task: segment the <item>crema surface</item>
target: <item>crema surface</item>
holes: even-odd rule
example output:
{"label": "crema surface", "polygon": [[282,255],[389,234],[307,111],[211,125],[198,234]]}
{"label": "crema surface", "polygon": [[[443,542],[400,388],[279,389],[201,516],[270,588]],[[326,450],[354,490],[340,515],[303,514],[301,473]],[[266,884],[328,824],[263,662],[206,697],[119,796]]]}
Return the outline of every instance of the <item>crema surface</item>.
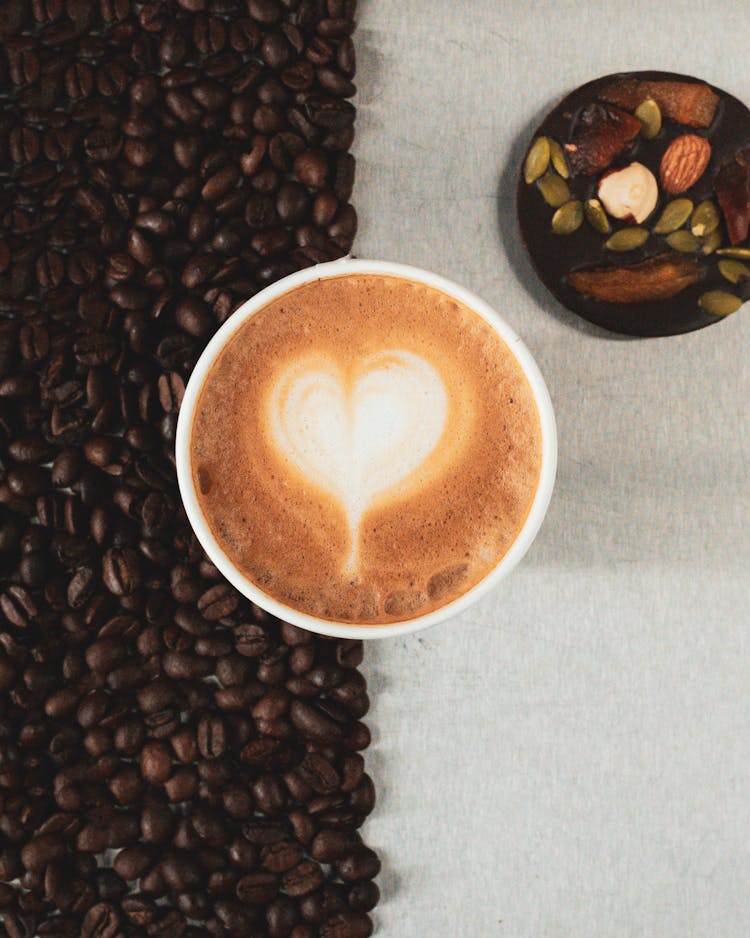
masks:
{"label": "crema surface", "polygon": [[219,545],[234,564],[265,593],[291,607],[322,618],[359,623],[385,623],[425,614],[457,598],[485,577],[506,554],[528,515],[539,480],[542,448],[540,422],[530,385],[507,345],[477,313],[436,289],[394,276],[353,274],[311,282],[269,303],[244,323],[222,350],[201,389],[191,434],[191,466],[201,509]]}

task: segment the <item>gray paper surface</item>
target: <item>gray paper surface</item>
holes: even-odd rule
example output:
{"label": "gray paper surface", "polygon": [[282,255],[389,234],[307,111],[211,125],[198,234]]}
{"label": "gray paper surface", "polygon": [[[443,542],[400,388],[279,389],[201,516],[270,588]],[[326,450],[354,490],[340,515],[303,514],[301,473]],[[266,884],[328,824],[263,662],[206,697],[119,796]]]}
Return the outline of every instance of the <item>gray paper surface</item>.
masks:
{"label": "gray paper surface", "polygon": [[598,75],[625,69],[656,68],[696,74],[750,103],[750,17],[737,2],[510,2],[506,0],[360,0],[358,43],[357,255],[416,264],[458,280],[493,304],[524,338],[545,374],[556,409],[560,440],[559,480],[546,523],[521,568],[464,616],[413,637],[368,644],[366,666],[373,702],[368,766],[377,783],[379,802],[366,834],[384,858],[377,935],[401,938],[743,938],[750,933],[750,653],[749,622],[750,307],[707,330],[677,338],[631,341],[604,334],[563,311],[536,280],[517,238],[513,193],[518,165],[536,123],[563,93]]}

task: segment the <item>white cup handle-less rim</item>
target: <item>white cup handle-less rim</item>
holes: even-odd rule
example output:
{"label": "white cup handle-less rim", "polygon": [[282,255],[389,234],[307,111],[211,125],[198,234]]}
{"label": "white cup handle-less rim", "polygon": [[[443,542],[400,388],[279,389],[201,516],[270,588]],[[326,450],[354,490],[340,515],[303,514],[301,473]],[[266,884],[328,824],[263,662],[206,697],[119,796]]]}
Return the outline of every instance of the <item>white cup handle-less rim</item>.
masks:
{"label": "white cup handle-less rim", "polygon": [[[489,305],[466,289],[438,275],[410,266],[387,262],[346,258],[299,271],[271,285],[240,306],[209,342],[192,372],[180,411],[176,435],[176,464],[179,487],[188,518],[202,546],[216,567],[238,591],[274,616],[311,631],[334,637],[351,638],[383,638],[415,632],[459,614],[487,593],[512,571],[530,547],[544,519],[554,486],[557,462],[557,435],[553,407],[544,379],[529,351],[510,326]],[[356,624],[321,619],[288,606],[265,593],[242,573],[223,551],[211,531],[200,508],[194,487],[190,455],[191,428],[199,392],[216,358],[235,332],[257,311],[279,297],[307,283],[344,274],[377,274],[394,276],[430,286],[456,299],[476,312],[491,325],[513,352],[531,387],[540,418],[542,441],[542,458],[539,482],[530,511],[518,536],[501,560],[481,581],[454,600],[431,612],[404,621],[379,625]]]}

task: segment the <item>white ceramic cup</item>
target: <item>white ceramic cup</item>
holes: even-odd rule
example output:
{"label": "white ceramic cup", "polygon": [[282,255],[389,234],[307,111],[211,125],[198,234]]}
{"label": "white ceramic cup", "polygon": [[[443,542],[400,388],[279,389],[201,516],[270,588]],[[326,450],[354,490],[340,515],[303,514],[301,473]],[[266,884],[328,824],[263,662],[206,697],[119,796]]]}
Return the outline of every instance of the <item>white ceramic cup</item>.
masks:
{"label": "white ceramic cup", "polygon": [[[442,277],[420,269],[395,263],[345,258],[297,272],[271,285],[239,307],[210,341],[193,370],[180,411],[176,436],[176,464],[179,487],[188,518],[200,542],[213,563],[238,591],[275,616],[303,628],[332,637],[359,638],[381,638],[412,633],[459,614],[487,593],[512,571],[531,545],[544,519],[553,490],[557,461],[557,439],[554,413],[549,393],[541,373],[526,346],[499,314],[478,297],[462,287]],[[468,306],[489,323],[513,352],[531,387],[540,418],[542,439],[542,460],[539,482],[530,511],[518,536],[501,560],[481,581],[454,600],[429,613],[399,622],[380,625],[357,625],[317,618],[288,606],[265,593],[239,570],[223,551],[214,537],[200,508],[194,487],[191,464],[190,439],[195,407],[203,384],[216,358],[236,331],[261,308],[277,298],[309,282],[349,274],[380,274],[402,278],[432,287]]]}

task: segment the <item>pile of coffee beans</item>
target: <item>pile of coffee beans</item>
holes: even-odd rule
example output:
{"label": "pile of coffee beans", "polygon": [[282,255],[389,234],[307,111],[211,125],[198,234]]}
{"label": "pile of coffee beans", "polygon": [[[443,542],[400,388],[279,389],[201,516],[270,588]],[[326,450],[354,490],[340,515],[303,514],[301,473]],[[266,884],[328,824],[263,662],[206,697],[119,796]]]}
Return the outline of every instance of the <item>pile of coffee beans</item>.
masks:
{"label": "pile of coffee beans", "polygon": [[361,642],[323,639],[272,619],[232,589],[202,553],[180,506],[174,467],[175,424],[186,381],[207,340],[239,303],[286,273],[348,252],[357,218],[349,202],[353,180],[353,0],[7,0],[0,4],[0,920],[7,938],[98,938],[207,936],[361,938],[370,935],[379,861],[356,832],[375,803],[361,753],[368,744],[366,683],[359,672]]}

